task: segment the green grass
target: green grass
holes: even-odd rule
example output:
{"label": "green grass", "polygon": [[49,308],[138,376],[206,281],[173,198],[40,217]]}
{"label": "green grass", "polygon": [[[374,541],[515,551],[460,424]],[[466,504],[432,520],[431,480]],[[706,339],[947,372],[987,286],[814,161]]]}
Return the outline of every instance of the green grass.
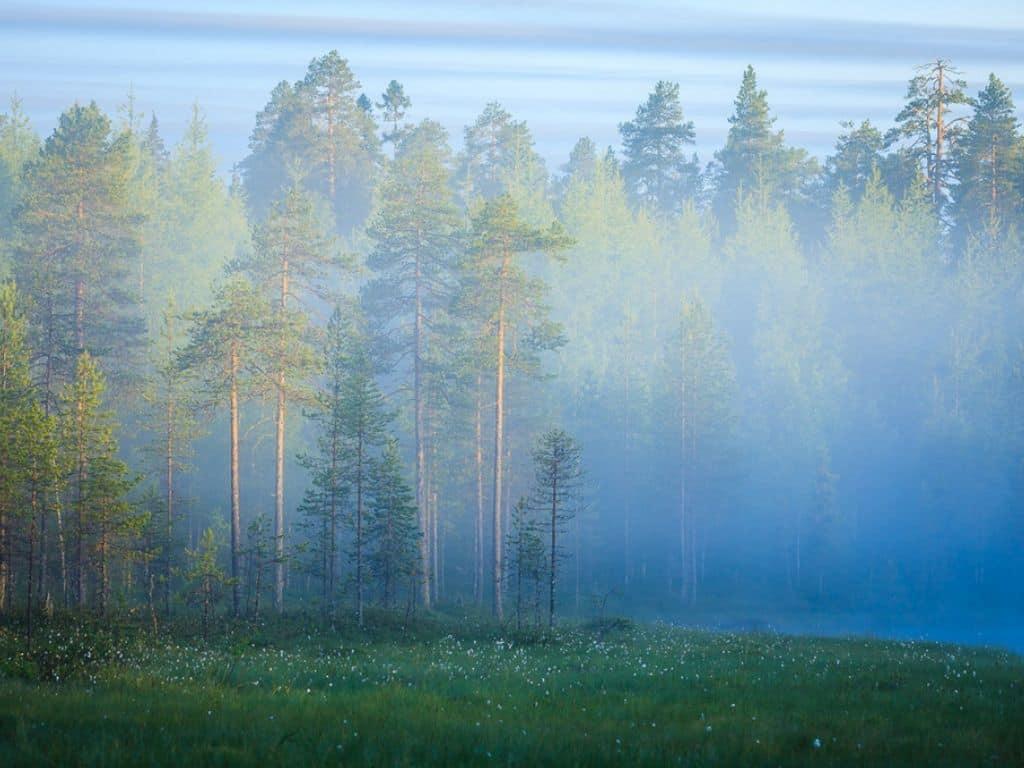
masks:
{"label": "green grass", "polygon": [[381,623],[367,636],[345,626],[329,632],[298,616],[270,627],[237,626],[205,644],[177,629],[155,639],[131,624],[85,627],[58,623],[42,628],[33,658],[26,658],[14,628],[0,630],[0,765],[461,765],[956,765],[1024,765],[1024,658],[994,650],[867,640],[712,634],[655,627],[578,628],[547,635],[515,637],[483,623],[434,619],[406,632]]}

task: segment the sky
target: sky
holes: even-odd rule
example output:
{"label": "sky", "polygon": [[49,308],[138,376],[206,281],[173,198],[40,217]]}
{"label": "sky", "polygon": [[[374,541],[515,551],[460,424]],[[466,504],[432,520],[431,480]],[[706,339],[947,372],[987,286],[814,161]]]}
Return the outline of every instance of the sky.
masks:
{"label": "sky", "polygon": [[38,131],[50,133],[61,111],[73,102],[93,100],[114,114],[132,89],[139,111],[157,114],[169,143],[179,138],[195,101],[203,108],[219,160],[225,171],[244,156],[254,119],[276,82],[301,78],[310,59],[334,48],[347,59],[368,95],[376,100],[390,79],[402,81],[414,104],[408,119],[432,118],[442,123],[460,145],[462,129],[493,99],[532,127],[540,154],[557,170],[580,135],[589,135],[601,146],[618,145],[617,124],[629,119],[659,78],[678,82],[685,117],[695,122],[699,157],[706,162],[723,142],[742,70],[752,63],[787,139],[824,158],[841,130],[840,121],[870,119],[883,128],[891,124],[915,67],[938,57],[951,59],[975,92],[993,70],[1012,87],[1024,104],[1024,0],[984,0],[978,4],[939,0],[861,0],[857,3],[633,0],[529,0],[501,3],[464,0],[291,2],[205,0],[74,2],[0,0],[0,99],[17,93]]}

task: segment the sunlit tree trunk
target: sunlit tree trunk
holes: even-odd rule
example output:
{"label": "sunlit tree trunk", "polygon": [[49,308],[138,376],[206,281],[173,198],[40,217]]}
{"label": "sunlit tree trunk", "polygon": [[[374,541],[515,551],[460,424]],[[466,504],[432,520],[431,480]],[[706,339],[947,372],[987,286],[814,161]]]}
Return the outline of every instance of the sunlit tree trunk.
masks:
{"label": "sunlit tree trunk", "polygon": [[231,554],[232,602],[233,614],[238,617],[240,610],[239,559],[241,538],[239,468],[239,405],[237,380],[238,372],[238,350],[233,344],[230,351],[229,368],[230,451],[231,538]]}
{"label": "sunlit tree trunk", "polygon": [[503,560],[503,498],[504,418],[505,377],[505,291],[510,255],[507,249],[503,256],[500,279],[497,318],[497,333],[496,392],[494,448],[493,499],[493,574],[492,578],[493,596],[493,612],[500,622],[504,618],[502,600]]}

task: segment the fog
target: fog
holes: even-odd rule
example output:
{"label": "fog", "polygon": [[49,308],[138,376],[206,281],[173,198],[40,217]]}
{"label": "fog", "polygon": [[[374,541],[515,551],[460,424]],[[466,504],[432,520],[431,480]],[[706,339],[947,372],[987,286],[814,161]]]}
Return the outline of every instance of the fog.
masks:
{"label": "fog", "polygon": [[[908,52],[922,67],[883,64],[888,80],[901,82],[873,126],[841,103],[799,105],[814,135],[846,118],[838,139],[804,149],[776,112],[755,63],[778,52],[747,44],[743,25],[728,44],[756,62],[731,74],[729,94],[706,88],[697,102],[727,130],[691,123],[694,86],[669,69],[636,92],[600,81],[632,106],[616,115],[530,106],[560,136],[582,136],[572,149],[536,139],[533,120],[503,108],[502,80],[478,83],[471,119],[431,114],[401,82],[423,74],[405,61],[372,90],[360,82],[360,60],[306,44],[309,29],[277,30],[256,19],[239,30],[301,50],[309,69],[259,74],[260,111],[210,127],[205,104],[157,116],[145,82],[107,113],[80,92],[40,131],[18,75],[2,84],[24,94],[0,119],[0,272],[12,288],[0,345],[24,358],[25,382],[10,385],[53,419],[55,477],[11,494],[3,526],[1,605],[149,605],[176,590],[209,529],[216,559],[233,578],[233,609],[339,610],[369,602],[538,617],[542,584],[560,621],[612,615],[741,631],[865,635],[1024,647],[1024,241],[1024,146],[1011,90],[988,69],[1021,71],[1017,54],[989,54],[987,33],[977,29],[938,53],[971,59],[969,77],[924,49]],[[808,41],[839,73],[859,33],[831,20],[833,38]],[[69,15],[63,25],[106,24],[135,35],[135,12]],[[555,459],[578,448],[580,473],[551,488]],[[650,29],[626,40],[604,26],[622,57],[652,47]],[[23,30],[51,23],[35,11],[5,12]],[[7,430],[10,445],[28,446],[39,425]],[[185,68],[195,87],[223,89],[222,81]],[[83,359],[94,360],[107,387],[92,390]],[[468,45],[490,39],[472,24],[458,31]],[[75,417],[92,408],[96,429],[75,431]],[[558,44],[609,46],[562,31]],[[93,449],[112,479],[99,491]],[[180,125],[180,141],[162,137],[165,119]],[[200,21],[174,17],[191,35]],[[538,559],[531,536],[551,547]],[[214,141],[238,154],[218,158]]]}

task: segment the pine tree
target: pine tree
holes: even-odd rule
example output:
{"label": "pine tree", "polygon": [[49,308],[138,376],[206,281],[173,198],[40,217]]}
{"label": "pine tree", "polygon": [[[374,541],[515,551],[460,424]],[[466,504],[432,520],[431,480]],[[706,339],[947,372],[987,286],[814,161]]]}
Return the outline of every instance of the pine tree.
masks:
{"label": "pine tree", "polygon": [[271,304],[272,322],[265,327],[263,349],[276,398],[275,427],[275,532],[277,563],[275,575],[275,606],[283,611],[284,591],[285,510],[284,499],[286,408],[288,399],[296,394],[313,370],[314,354],[309,342],[310,324],[302,302],[325,294],[325,283],[332,268],[341,265],[332,239],[321,226],[310,197],[294,187],[283,200],[273,206],[265,222],[254,231],[254,250],[251,256],[236,262],[235,268],[246,273]]}
{"label": "pine tree", "polygon": [[293,85],[283,81],[275,87],[265,108],[259,113],[250,141],[250,153],[241,164],[250,209],[257,219],[262,219],[287,191],[298,184],[309,194],[328,201],[337,232],[347,233],[363,222],[371,208],[374,176],[378,164],[379,146],[372,114],[357,103],[355,95],[360,87],[346,60],[333,50],[311,61],[304,78]]}
{"label": "pine tree", "polygon": [[241,399],[257,386],[253,370],[260,360],[260,341],[271,323],[266,304],[247,281],[236,276],[219,289],[210,307],[192,314],[188,341],[180,352],[179,365],[198,377],[201,398],[210,403],[227,403],[229,416],[229,454],[232,603],[234,615],[239,615],[241,609],[239,587],[241,540],[240,480],[239,469],[239,416]]}
{"label": "pine tree", "polygon": [[27,345],[27,324],[21,298],[13,283],[5,282],[0,285],[0,435],[5,436],[0,443],[0,614],[8,610],[8,584],[12,574],[14,517],[21,508],[23,486],[31,457],[25,454],[24,440],[26,423],[33,398],[30,376],[30,351]]}
{"label": "pine tree", "polygon": [[60,423],[63,463],[68,473],[69,506],[73,513],[73,585],[77,607],[86,608],[90,573],[95,585],[95,600],[101,614],[105,612],[110,590],[110,570],[112,558],[127,551],[126,540],[139,531],[146,520],[134,511],[126,498],[136,481],[128,476],[127,466],[117,458],[118,444],[115,435],[117,426],[113,412],[104,408],[105,378],[97,363],[86,351],[78,357],[75,375],[62,394]]}
{"label": "pine tree", "polygon": [[682,303],[678,331],[666,353],[670,382],[678,420],[679,470],[679,519],[682,596],[691,605],[696,604],[698,592],[698,538],[702,533],[694,499],[702,490],[705,504],[714,491],[715,472],[722,472],[732,425],[735,376],[723,336],[714,326],[710,312],[698,296],[687,296]]}
{"label": "pine tree", "polygon": [[411,107],[411,101],[405,93],[403,86],[397,80],[391,80],[376,106],[381,112],[382,121],[391,125],[391,130],[383,134],[382,142],[393,144],[397,152],[398,145],[407,131],[407,127],[400,127],[399,123],[404,119],[406,111]]}
{"label": "pine tree", "polygon": [[24,198],[16,224],[19,236],[14,268],[20,285],[34,296],[33,325],[38,337],[34,344],[46,359],[43,376],[45,393],[48,399],[58,383],[72,375],[77,357],[84,351],[105,362],[112,375],[127,374],[141,338],[142,326],[129,277],[136,262],[139,245],[138,223],[127,195],[131,160],[128,136],[112,134],[110,121],[94,103],[85,107],[77,105],[63,113],[53,134],[47,140],[38,160],[27,166]]}
{"label": "pine tree", "polygon": [[[434,343],[440,313],[451,303],[455,262],[461,237],[460,220],[451,197],[449,167],[450,157],[443,130],[435,123],[423,122],[401,140],[387,179],[382,186],[379,212],[368,232],[376,244],[366,263],[379,274],[364,290],[364,304],[387,340],[390,357],[410,360],[413,410],[416,496],[422,530],[427,531],[425,516],[428,509],[426,494],[428,424],[426,420],[429,352]],[[430,605],[431,570],[428,555],[428,536],[421,537],[421,596],[425,607]]]}
{"label": "pine tree", "polygon": [[402,468],[396,439],[388,439],[380,457],[372,461],[368,491],[367,543],[369,551],[368,563],[379,584],[383,609],[389,609],[400,585],[407,584],[410,592],[410,601],[414,590],[418,565],[418,541],[422,535],[417,523],[417,513],[411,489],[402,475]]}
{"label": "pine tree", "polygon": [[695,134],[693,121],[684,121],[679,99],[679,84],[659,81],[645,103],[639,106],[634,120],[620,125],[619,129],[623,142],[623,157],[622,172],[635,203],[658,213],[669,214],[678,211],[684,200],[695,197],[699,190],[699,169],[696,158],[686,159],[683,147],[694,144]]}
{"label": "pine tree", "polygon": [[828,158],[825,165],[825,186],[831,197],[841,187],[845,188],[854,200],[858,200],[864,191],[865,187],[882,163],[881,151],[884,141],[881,132],[868,120],[864,120],[858,127],[851,121],[840,123],[846,132],[838,138],[835,147],[835,153]]}
{"label": "pine tree", "polygon": [[162,310],[170,300],[180,311],[188,312],[206,305],[212,299],[213,287],[230,261],[249,245],[249,232],[242,201],[232,195],[218,171],[218,163],[212,148],[204,115],[198,104],[194,104],[184,134],[169,156],[162,157],[162,139],[155,150],[143,148],[144,153],[157,152],[156,157],[149,162],[155,168],[158,196],[144,229],[143,259],[145,272],[141,293],[147,312],[147,324],[151,334],[158,334],[163,321]]}
{"label": "pine tree", "polygon": [[581,499],[581,486],[583,474],[580,447],[570,435],[561,429],[552,429],[542,435],[538,440],[532,454],[535,475],[533,490],[530,501],[531,507],[543,520],[542,527],[549,544],[547,548],[548,626],[554,627],[558,574],[558,566],[565,556],[564,549],[559,543],[559,535],[564,533],[565,527],[576,515]]}
{"label": "pine tree", "polygon": [[534,141],[526,122],[516,120],[498,103],[490,102],[473,125],[464,129],[464,148],[461,155],[457,186],[462,203],[467,209],[480,200],[488,201],[506,193],[515,201],[524,219],[534,224],[549,220],[552,214],[547,196],[547,174],[543,161],[534,149]]}
{"label": "pine tree", "polygon": [[1011,92],[993,73],[974,101],[973,112],[955,149],[954,157],[959,183],[955,190],[957,224],[962,243],[969,232],[989,232],[997,234],[1016,222],[1024,209],[1024,198],[1015,182],[1024,165],[1018,122]]}
{"label": "pine tree", "polygon": [[957,76],[961,74],[947,60],[938,59],[931,63],[918,67],[918,73],[909,83],[903,108],[895,118],[896,126],[886,134],[886,145],[900,143],[923,170],[930,188],[933,203],[940,212],[946,204],[953,178],[954,164],[948,159],[963,132],[965,116],[953,117],[953,107],[970,104],[970,100],[964,90],[967,84]]}
{"label": "pine tree", "polygon": [[492,581],[494,610],[499,619],[503,618],[502,597],[504,531],[503,526],[503,479],[505,444],[504,430],[505,418],[506,365],[510,349],[517,349],[519,364],[531,364],[531,350],[552,349],[562,343],[558,327],[547,318],[547,311],[541,299],[545,287],[539,281],[528,278],[519,261],[525,254],[540,251],[555,254],[572,244],[556,221],[546,230],[535,229],[520,220],[516,204],[506,194],[486,204],[474,218],[469,255],[465,268],[465,292],[473,296],[474,310],[488,327],[483,338],[495,339],[490,352],[495,372],[494,470],[493,475],[493,570]]}
{"label": "pine tree", "polygon": [[156,529],[162,568],[161,582],[165,616],[169,617],[171,609],[171,575],[173,570],[175,537],[174,532],[177,510],[179,474],[190,469],[188,462],[192,454],[192,443],[202,432],[196,413],[200,406],[188,371],[182,368],[179,352],[178,316],[172,301],[164,309],[162,326],[153,351],[153,367],[143,394],[147,413],[146,420],[152,427],[153,437],[147,451],[162,479],[163,492],[161,525]]}

